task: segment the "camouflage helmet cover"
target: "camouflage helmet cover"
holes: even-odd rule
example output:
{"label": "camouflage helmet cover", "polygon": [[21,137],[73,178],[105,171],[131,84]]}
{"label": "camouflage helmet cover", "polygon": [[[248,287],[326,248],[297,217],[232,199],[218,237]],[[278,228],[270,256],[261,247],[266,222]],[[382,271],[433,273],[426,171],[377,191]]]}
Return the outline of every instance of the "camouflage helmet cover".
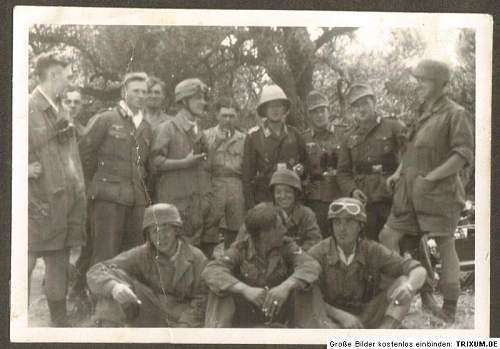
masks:
{"label": "camouflage helmet cover", "polygon": [[174,91],[175,97],[175,103],[178,103],[184,99],[192,96],[199,92],[206,94],[209,90],[208,86],[199,79],[197,78],[189,78],[191,79],[186,79],[182,81],[177,84]]}
{"label": "camouflage helmet cover", "polygon": [[150,226],[157,224],[159,225],[164,224],[170,224],[175,226],[182,227],[183,223],[180,214],[178,210],[174,205],[166,203],[160,203],[149,206],[145,211],[143,222],[143,230]]}
{"label": "camouflage helmet cover", "polygon": [[418,63],[416,67],[412,71],[412,75],[419,78],[423,78],[433,80],[437,80],[445,82],[449,82],[451,74],[449,66],[445,63],[441,61],[434,60],[428,59],[424,59]]}
{"label": "camouflage helmet cover", "polygon": [[279,169],[274,172],[271,178],[269,186],[272,191],[275,184],[282,184],[287,185],[301,192],[302,192],[302,188],[301,181],[298,175],[293,171],[286,168]]}

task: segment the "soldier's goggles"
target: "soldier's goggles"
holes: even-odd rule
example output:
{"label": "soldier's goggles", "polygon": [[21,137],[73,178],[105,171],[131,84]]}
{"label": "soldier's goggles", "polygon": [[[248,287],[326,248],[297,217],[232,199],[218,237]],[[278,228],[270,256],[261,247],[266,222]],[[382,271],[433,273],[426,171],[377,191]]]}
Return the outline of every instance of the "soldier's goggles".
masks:
{"label": "soldier's goggles", "polygon": [[353,215],[357,215],[361,212],[361,208],[358,204],[354,203],[332,203],[329,209],[331,214],[336,215],[343,211],[347,211],[349,214]]}

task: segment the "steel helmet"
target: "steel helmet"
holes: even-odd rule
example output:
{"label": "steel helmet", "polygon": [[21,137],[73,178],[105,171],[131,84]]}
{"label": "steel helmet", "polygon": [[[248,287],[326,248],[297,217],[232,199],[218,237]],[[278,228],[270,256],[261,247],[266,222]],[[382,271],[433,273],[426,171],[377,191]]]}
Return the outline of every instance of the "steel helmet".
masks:
{"label": "steel helmet", "polygon": [[301,181],[298,175],[294,171],[284,168],[278,170],[274,172],[271,178],[269,186],[271,190],[273,190],[273,186],[277,184],[282,184],[287,185],[297,190],[301,193],[302,189]]}
{"label": "steel helmet", "polygon": [[345,197],[341,198],[335,200],[330,204],[328,212],[328,219],[330,220],[338,216],[342,212],[347,212],[357,220],[366,224],[367,218],[365,207],[361,201],[354,198]]}
{"label": "steel helmet", "polygon": [[355,84],[350,87],[347,98],[349,103],[351,105],[361,98],[368,96],[375,98],[375,95],[370,85],[366,84]]}
{"label": "steel helmet", "polygon": [[416,67],[412,71],[412,75],[419,78],[423,78],[433,80],[437,80],[447,82],[450,80],[451,73],[449,67],[445,62],[428,59],[423,59],[425,60],[420,61]]}
{"label": "steel helmet", "polygon": [[190,97],[194,95],[199,92],[207,94],[209,90],[208,86],[199,79],[197,78],[191,78],[182,81],[176,85],[174,93],[175,93],[175,102],[178,103],[185,98]]}
{"label": "steel helmet", "polygon": [[310,111],[320,107],[329,107],[329,103],[327,97],[318,91],[314,90],[307,95],[306,100],[308,111]]}
{"label": "steel helmet", "polygon": [[166,203],[160,203],[149,206],[145,211],[143,221],[143,230],[150,226],[157,224],[159,225],[164,224],[170,224],[175,226],[182,227],[183,223],[180,214],[178,210],[174,205]]}
{"label": "steel helmet", "polygon": [[277,100],[281,100],[285,102],[287,108],[289,109],[291,104],[290,100],[289,100],[284,92],[279,86],[275,85],[270,85],[268,86],[264,86],[261,94],[257,108],[257,112],[260,117],[265,117],[263,108],[266,103],[272,101]]}

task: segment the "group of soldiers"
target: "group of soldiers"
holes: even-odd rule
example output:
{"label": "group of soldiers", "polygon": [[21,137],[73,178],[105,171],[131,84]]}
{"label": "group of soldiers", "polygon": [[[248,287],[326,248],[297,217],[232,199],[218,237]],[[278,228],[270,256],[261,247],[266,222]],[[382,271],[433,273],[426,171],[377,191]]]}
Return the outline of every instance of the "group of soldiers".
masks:
{"label": "group of soldiers", "polygon": [[[192,327],[400,328],[413,297],[420,291],[423,307],[448,323],[454,322],[460,292],[458,259],[454,243],[454,234],[465,197],[460,171],[473,164],[474,146],[471,120],[465,109],[445,96],[451,73],[446,63],[424,59],[411,71],[420,105],[410,125],[377,114],[375,93],[368,84],[353,84],[346,95],[354,121],[350,127],[330,118],[330,102],[321,92],[311,91],[306,98],[308,129],[302,132],[286,123],[292,104],[278,85],[264,86],[257,108],[258,125],[245,132],[237,128],[240,110],[233,99],[223,96],[212,105],[219,124],[203,131],[201,122],[208,117],[208,86],[195,77],[177,83],[174,93],[177,112],[173,117],[163,111],[167,85],[159,79],[139,72],[127,73],[122,82],[121,99],[115,106],[92,117],[85,126],[79,122],[83,96],[78,89],[69,88],[72,73],[68,63],[51,53],[38,56],[35,69],[39,82],[29,99],[29,280],[38,257],[45,260],[44,288],[53,327],[68,327],[67,294],[82,296],[88,291],[93,304],[93,318],[98,326]],[[436,239],[442,266],[440,284],[444,302],[440,306],[435,299],[427,264],[404,253],[402,240],[414,241],[425,251],[425,238]],[[69,252],[76,247],[83,248],[76,263],[77,279],[68,291]]]}

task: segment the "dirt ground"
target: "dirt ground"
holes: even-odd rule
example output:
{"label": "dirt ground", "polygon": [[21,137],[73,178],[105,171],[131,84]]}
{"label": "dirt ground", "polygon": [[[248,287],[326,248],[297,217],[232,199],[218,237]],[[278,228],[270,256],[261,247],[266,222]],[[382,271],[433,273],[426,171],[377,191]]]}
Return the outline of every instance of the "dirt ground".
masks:
{"label": "dirt ground", "polygon": [[[43,293],[42,284],[44,269],[44,264],[42,259],[38,259],[32,278],[31,303],[29,309],[29,317],[28,321],[30,327],[48,327],[50,318],[45,297]],[[419,297],[416,297],[412,303],[410,311],[403,323],[404,327],[410,329],[425,329],[442,328],[446,327],[445,323],[432,315],[421,310],[421,302]],[[474,290],[468,289],[462,291],[458,307],[456,321],[450,328],[457,329],[470,329],[474,328]],[[93,325],[92,320],[88,317],[72,323],[77,327],[89,327]],[[68,313],[74,312],[74,304],[69,301],[68,308]],[[78,252],[76,251],[72,254],[71,261],[75,260]]]}

